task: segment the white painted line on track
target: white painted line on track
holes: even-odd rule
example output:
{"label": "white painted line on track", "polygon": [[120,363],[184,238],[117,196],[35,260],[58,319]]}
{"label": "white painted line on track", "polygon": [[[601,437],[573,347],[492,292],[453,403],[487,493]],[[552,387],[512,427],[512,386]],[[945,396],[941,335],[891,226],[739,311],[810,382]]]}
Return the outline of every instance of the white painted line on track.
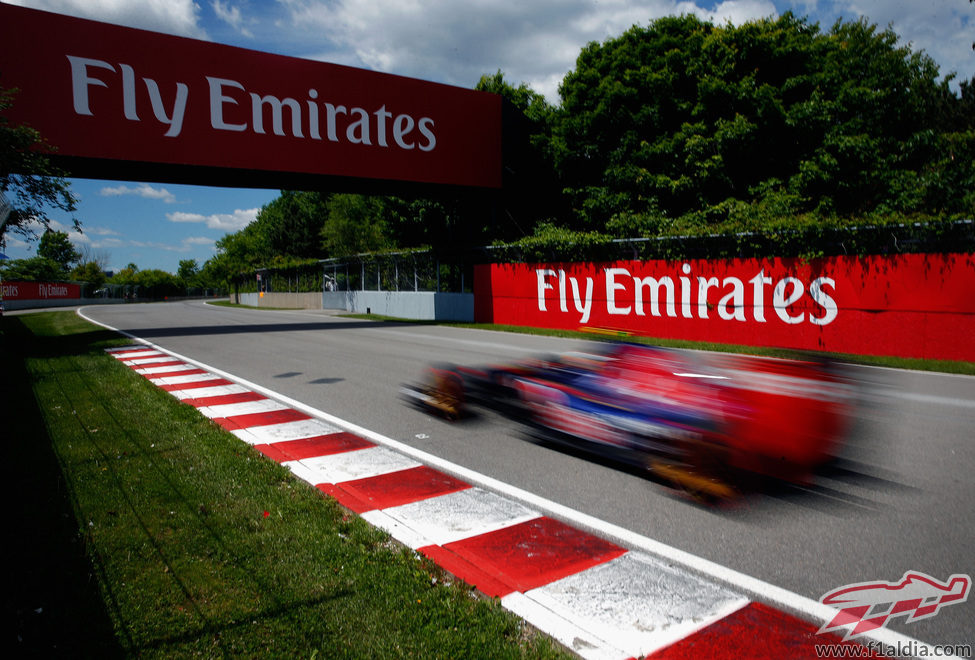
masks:
{"label": "white painted line on track", "polygon": [[591,634],[588,630],[579,628],[573,623],[520,592],[514,592],[501,599],[502,606],[554,638],[587,660],[617,660],[633,657],[615,644]]}
{"label": "white painted line on track", "polygon": [[[747,593],[763,601],[808,618],[817,623],[832,620],[837,610],[827,605],[677,548],[652,539],[469,469],[337,417],[255,383],[148,342],[137,336],[84,316],[84,308],[77,308],[77,314],[88,321],[175,356],[186,362],[273,398],[336,427],[333,431],[344,430],[395,450],[470,483],[512,498],[547,515],[587,530],[631,550],[638,550],[679,565],[691,571]],[[919,656],[935,657],[935,647],[887,628],[881,628],[860,636],[892,647],[917,649]],[[257,444],[268,440],[254,442],[241,435],[242,431],[233,431],[244,441]],[[512,612],[522,615],[516,608],[521,598],[512,600]],[[529,608],[541,606],[521,595]],[[266,429],[274,427],[254,427],[247,430]]]}
{"label": "white painted line on track", "polygon": [[975,400],[970,400],[911,392],[905,392],[893,389],[880,389],[871,393],[882,400],[887,399],[898,399],[920,403],[927,404],[968,408],[975,408]]}
{"label": "white painted line on track", "polygon": [[171,373],[183,371],[194,368],[198,368],[195,365],[187,364],[180,357],[180,363],[167,366],[133,369],[138,373],[147,376],[161,376],[167,373]]}
{"label": "white painted line on track", "polygon": [[749,599],[644,553],[631,551],[608,562],[529,591],[524,595],[575,625],[635,655],[647,655],[688,636],[748,604]]}
{"label": "white painted line on track", "polygon": [[146,357],[134,359],[125,358],[120,361],[130,366],[136,366],[146,364],[168,363],[173,362],[180,362],[179,358],[160,354],[156,354],[155,357]]}
{"label": "white painted line on track", "polygon": [[132,351],[114,351],[117,353],[125,353],[124,357],[119,358],[121,361],[126,362],[136,359],[146,357],[167,355],[157,350],[136,350]]}
{"label": "white painted line on track", "polygon": [[373,526],[381,529],[389,534],[393,539],[414,550],[432,543],[421,533],[391,516],[384,510],[370,510],[359,514],[360,517]]}
{"label": "white painted line on track", "polygon": [[[320,419],[309,419],[262,426],[251,426],[245,429],[235,429],[230,431],[240,439],[252,445],[259,444],[272,444],[278,442],[301,439],[334,433],[342,430],[341,425],[325,422]],[[284,403],[289,407],[294,407],[286,397],[272,397]]]}
{"label": "white painted line on track", "polygon": [[215,374],[191,374],[193,375],[173,376],[164,376],[150,377],[149,381],[156,385],[177,385],[194,383],[206,380],[229,380]]}
{"label": "white painted line on track", "polygon": [[209,418],[224,418],[239,415],[276,411],[289,408],[281,402],[273,399],[262,399],[254,401],[199,407],[198,410],[204,415]]}
{"label": "white painted line on track", "polygon": [[420,545],[409,545],[414,549],[427,545],[443,545],[458,540],[509,527],[539,517],[540,513],[517,502],[481,488],[474,487],[432,498],[385,509],[385,513],[396,522],[413,530],[423,539]]}
{"label": "white painted line on track", "polygon": [[336,484],[357,479],[370,477],[420,466],[421,463],[382,446],[378,446],[358,450],[308,458],[297,461],[290,461],[281,463],[290,468],[293,463],[299,463],[303,469],[301,473],[315,475],[310,482],[314,485],[323,483]]}
{"label": "white painted line on track", "polygon": [[168,392],[180,400],[195,399],[233,394],[240,394],[250,392],[250,390],[242,385],[236,384],[230,385],[220,385],[209,387],[203,387],[181,390],[173,390]]}

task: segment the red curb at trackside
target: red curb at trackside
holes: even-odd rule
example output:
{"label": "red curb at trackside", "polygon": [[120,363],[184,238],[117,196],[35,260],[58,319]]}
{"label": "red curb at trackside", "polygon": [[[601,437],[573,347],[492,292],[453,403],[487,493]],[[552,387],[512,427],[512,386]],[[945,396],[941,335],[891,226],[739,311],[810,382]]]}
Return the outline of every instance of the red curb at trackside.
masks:
{"label": "red curb at trackside", "polygon": [[444,549],[498,576],[503,583],[512,586],[511,591],[527,591],[608,561],[625,553],[627,549],[548,517],[542,516],[519,524],[445,544]]}
{"label": "red curb at trackside", "polygon": [[[719,660],[738,660],[750,658],[757,660],[768,660],[784,658],[795,660],[813,660],[825,656],[817,654],[817,646],[835,645],[837,652],[840,645],[859,648],[851,649],[848,657],[869,658],[880,658],[884,657],[855,642],[844,642],[837,636],[827,634],[817,635],[818,627],[760,603],[753,602],[691,636],[683,639],[648,656],[654,660],[696,660],[700,658]],[[838,654],[831,657],[846,657]]]}
{"label": "red curb at trackside", "polygon": [[470,488],[470,485],[451,476],[422,464],[420,466],[360,479],[343,482],[338,487],[345,492],[350,493],[360,502],[364,503],[368,508],[355,512],[360,513],[370,510],[390,508]]}
{"label": "red curb at trackside", "polygon": [[272,444],[262,444],[254,445],[256,449],[280,462],[293,461],[367,448],[377,446],[372,442],[364,439],[359,436],[345,432],[339,432],[330,434],[295,440],[277,442]]}
{"label": "red curb at trackside", "polygon": [[311,415],[289,408],[279,410],[245,414],[222,418],[214,418],[214,421],[228,430],[241,430],[258,426],[265,426],[312,419]]}
{"label": "red curb at trackside", "polygon": [[255,392],[249,391],[245,392],[212,396],[192,399],[183,399],[182,402],[186,404],[198,408],[249,402],[261,400],[267,400],[267,397]]}
{"label": "red curb at trackside", "polygon": [[219,378],[182,384],[169,384],[157,385],[163,390],[168,392],[211,387],[218,387],[222,386],[233,385],[233,381]]}

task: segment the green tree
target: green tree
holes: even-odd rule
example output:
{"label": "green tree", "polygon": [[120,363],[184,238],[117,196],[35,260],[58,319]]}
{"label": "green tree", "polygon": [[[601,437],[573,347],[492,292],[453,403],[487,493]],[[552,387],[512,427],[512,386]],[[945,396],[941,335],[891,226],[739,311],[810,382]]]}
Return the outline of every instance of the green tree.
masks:
{"label": "green tree", "polygon": [[[963,212],[966,200],[960,190],[951,191],[932,166],[943,144],[938,109],[949,90],[930,57],[898,46],[896,35],[864,21],[839,22],[827,33],[788,12],[778,18],[718,27],[692,16],[664,18],[633,28],[616,38],[586,46],[560,88],[562,101],[553,131],[553,155],[576,212],[575,228],[645,235],[667,230],[679,217],[703,224],[720,223],[750,208],[789,216],[806,212],[827,215],[861,216],[877,212],[926,212],[934,190],[942,197],[939,212]],[[960,169],[970,174],[972,166],[962,162]]]}
{"label": "green tree", "polygon": [[[48,208],[71,212],[76,210],[76,199],[69,189],[69,184],[64,178],[64,173],[52,165],[44,152],[50,150],[38,132],[28,126],[11,124],[3,113],[13,105],[16,90],[0,88],[0,247],[6,246],[7,230],[11,231],[31,241],[36,238],[36,225],[49,228]],[[81,224],[74,219],[74,229],[81,230]]]}
{"label": "green tree", "polygon": [[371,202],[376,205],[378,216],[383,218],[384,231],[389,247],[406,248],[429,248],[442,253],[457,251],[491,242],[491,236],[501,233],[494,203],[477,196],[444,196],[435,198],[410,198],[396,197],[376,198]]}
{"label": "green tree", "polygon": [[262,208],[259,212],[255,223],[265,236],[271,252],[275,255],[304,259],[321,257],[321,245],[320,234],[328,213],[328,195],[317,192],[282,191],[280,195]]}
{"label": "green tree", "polygon": [[183,284],[186,288],[198,286],[199,268],[197,261],[194,259],[188,259],[186,260],[180,260],[176,276]]}
{"label": "green tree", "polygon": [[106,283],[107,279],[104,271],[96,261],[86,261],[75,266],[70,273],[70,279],[74,281],[87,282],[91,285],[90,290],[93,291],[101,288]]}
{"label": "green tree", "polygon": [[372,251],[379,251],[395,247],[389,236],[386,207],[382,198],[355,194],[336,194],[331,196],[327,204],[328,214],[321,231],[321,243],[326,253],[332,257],[342,257]]}
{"label": "green tree", "polygon": [[0,263],[0,279],[7,281],[37,281],[46,282],[62,280],[65,274],[60,265],[50,259],[41,256],[37,256],[32,258],[8,260]]}
{"label": "green tree", "polygon": [[482,76],[475,89],[497,94],[503,98],[503,166],[504,180],[498,208],[492,218],[481,216],[481,221],[491,227],[486,241],[506,240],[531,234],[538,224],[563,215],[567,211],[552,157],[552,129],[555,110],[544,97],[523,83],[516,87],[505,80],[503,73],[499,70],[495,74]]}
{"label": "green tree", "polygon": [[67,233],[62,231],[54,231],[49,229],[41,236],[37,250],[37,255],[52,260],[60,266],[66,274],[72,264],[80,260],[81,255],[73,246]]}
{"label": "green tree", "polygon": [[199,281],[201,285],[210,288],[237,290],[245,277],[252,278],[255,269],[269,265],[274,257],[264,224],[254,221],[240,231],[225,235],[216,242],[217,253],[208,260],[200,270]]}
{"label": "green tree", "polygon": [[135,263],[129,263],[127,266],[114,273],[111,279],[111,284],[124,285],[132,285],[136,284],[135,277],[139,270]]}
{"label": "green tree", "polygon": [[133,277],[133,284],[139,287],[138,296],[145,298],[160,299],[182,294],[182,286],[175,276],[168,272],[157,269],[147,269],[136,272]]}

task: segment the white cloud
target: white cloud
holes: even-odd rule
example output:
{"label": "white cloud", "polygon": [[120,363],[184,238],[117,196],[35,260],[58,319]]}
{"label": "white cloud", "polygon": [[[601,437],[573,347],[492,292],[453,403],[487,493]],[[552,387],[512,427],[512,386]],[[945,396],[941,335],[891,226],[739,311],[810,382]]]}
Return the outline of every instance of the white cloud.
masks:
{"label": "white cloud", "polygon": [[181,36],[203,39],[207,38],[206,32],[199,24],[199,5],[192,0],[141,0],[137,3],[130,0],[4,0],[14,4],[94,20]]}
{"label": "white cloud", "polygon": [[29,250],[32,246],[28,242],[19,238],[17,234],[8,232],[3,236],[6,243],[5,251],[12,251],[13,248],[24,250]]}
{"label": "white cloud", "polygon": [[105,196],[113,196],[134,195],[149,199],[153,199],[162,201],[166,203],[176,203],[176,197],[165,188],[155,188],[147,183],[143,183],[135,187],[130,187],[126,185],[122,185],[114,187],[105,187],[101,189],[100,195]]}
{"label": "white cloud", "polygon": [[212,7],[216,16],[246,37],[253,38],[253,33],[244,25],[244,21],[239,7],[230,5],[230,2],[222,2],[219,0],[212,1]]}
{"label": "white cloud", "polygon": [[258,207],[244,210],[238,209],[229,214],[218,214],[204,215],[196,213],[187,213],[183,212],[167,213],[166,217],[172,222],[179,223],[204,223],[209,229],[217,229],[229,232],[239,231],[255,220],[259,211]]}
{"label": "white cloud", "polygon": [[83,226],[83,230],[85,234],[91,235],[104,236],[111,236],[118,235],[118,232],[109,228],[101,227],[93,227]]}
{"label": "white cloud", "polygon": [[193,247],[202,246],[206,246],[214,250],[216,241],[214,239],[206,237],[188,237],[183,239],[182,244],[187,250]]}
{"label": "white cloud", "polygon": [[[946,75],[953,71],[957,72],[959,80],[970,80],[975,74],[975,50],[971,49],[975,37],[975,5],[958,0],[927,0],[923,2],[890,2],[886,0],[836,0],[830,9],[850,20],[866,15],[870,22],[882,29],[889,26],[901,37],[900,45],[910,45],[914,52],[922,50],[938,62],[941,74]],[[828,29],[831,25],[824,22],[823,27]]]}
{"label": "white cloud", "polygon": [[779,15],[774,5],[770,0],[727,0],[717,4],[713,10],[705,13],[703,17],[719,25],[730,23],[734,25],[740,25],[751,20]]}
{"label": "white cloud", "polygon": [[[24,230],[31,231],[39,238],[48,228],[52,231],[65,233],[73,244],[86,243],[91,243],[90,238],[85,234],[80,233],[71,225],[60,222],[57,219],[49,218],[46,226],[40,222],[35,221],[25,224]],[[8,245],[14,245],[18,247],[28,247],[34,243],[25,241],[19,239],[11,240],[15,235],[9,232],[5,236],[8,240]],[[87,228],[82,226],[83,231],[88,232]]]}
{"label": "white cloud", "polygon": [[202,245],[213,247],[216,242],[212,239],[202,237],[189,237],[181,240],[179,244],[174,244],[150,241],[128,241],[125,245],[129,247],[144,248],[173,252],[183,253],[188,252]]}
{"label": "white cloud", "polygon": [[579,52],[587,43],[617,36],[635,24],[646,25],[650,20],[669,15],[691,13],[722,22],[729,20],[735,23],[777,14],[771,0],[726,0],[710,10],[698,3],[669,0],[602,0],[598,3],[587,0],[474,0],[462,4],[451,0],[373,0],[367,3],[344,0],[328,3],[315,0],[280,0],[290,13],[293,30],[317,30],[336,46],[346,49],[343,60],[335,60],[335,52],[318,57],[340,63],[470,87],[483,75],[502,69],[508,81],[516,85],[524,82],[553,102],[558,102],[557,87],[566,73],[573,69]]}
{"label": "white cloud", "polygon": [[472,0],[280,0],[276,3],[235,0],[206,0],[213,13],[201,11],[200,0],[16,0],[20,4],[176,34],[206,38],[202,20],[217,34],[224,24],[253,40],[252,28],[265,40],[258,48],[467,87],[473,86],[482,75],[501,70],[514,85],[524,82],[556,104],[558,87],[565,74],[574,68],[577,56],[586,43],[614,38],[633,25],[671,15],[692,14],[719,24],[743,22],[780,14],[788,10],[811,19],[827,31],[840,15],[854,19],[863,14],[883,28],[889,24],[914,50],[923,49],[938,62],[943,75],[955,69],[963,80],[975,75],[975,53],[971,48],[975,26],[975,7],[964,0],[931,0],[924,2],[892,2],[885,0]]}

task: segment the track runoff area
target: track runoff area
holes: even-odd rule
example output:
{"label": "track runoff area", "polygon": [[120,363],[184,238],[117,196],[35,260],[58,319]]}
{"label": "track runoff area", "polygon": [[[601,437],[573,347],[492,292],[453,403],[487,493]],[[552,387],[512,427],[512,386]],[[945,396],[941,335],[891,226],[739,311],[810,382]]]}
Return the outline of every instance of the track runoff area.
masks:
{"label": "track runoff area", "polygon": [[[200,362],[184,357],[124,332],[134,344],[108,350],[111,355],[293,473],[421,555],[427,557],[584,658],[620,660],[644,656],[656,658],[779,658],[935,656],[935,647],[882,627],[845,641],[847,629],[821,632],[838,614],[834,608],[589,516],[411,447]],[[112,330],[119,330],[88,318],[79,310],[81,317]]]}

